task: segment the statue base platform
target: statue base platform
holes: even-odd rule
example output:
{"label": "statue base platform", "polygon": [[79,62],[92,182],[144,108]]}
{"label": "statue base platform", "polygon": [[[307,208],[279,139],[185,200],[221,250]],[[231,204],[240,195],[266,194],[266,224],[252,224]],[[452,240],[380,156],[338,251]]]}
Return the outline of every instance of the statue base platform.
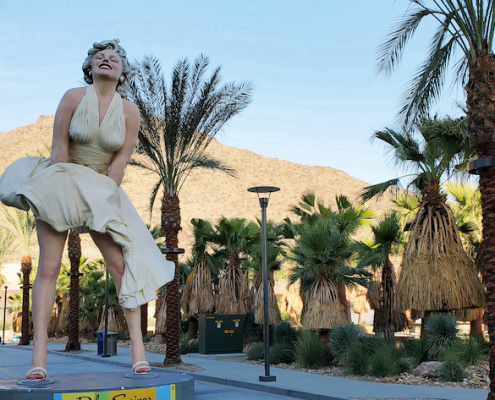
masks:
{"label": "statue base platform", "polygon": [[84,373],[72,373],[53,375],[49,375],[45,381],[31,381],[15,379],[0,379],[0,399],[17,400],[194,400],[194,381],[191,376],[181,372],[159,371],[153,369],[150,375],[135,375],[118,372]]}

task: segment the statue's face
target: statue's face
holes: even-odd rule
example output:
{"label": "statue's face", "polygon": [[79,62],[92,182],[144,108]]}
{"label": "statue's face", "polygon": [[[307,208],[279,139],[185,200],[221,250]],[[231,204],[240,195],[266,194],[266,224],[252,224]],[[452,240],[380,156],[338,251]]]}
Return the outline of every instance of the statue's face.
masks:
{"label": "statue's face", "polygon": [[122,60],[118,54],[118,53],[113,50],[109,49],[105,49],[98,52],[94,55],[91,61],[91,69],[93,77],[98,76],[106,78],[112,78],[118,80],[122,74],[123,69],[123,65]]}

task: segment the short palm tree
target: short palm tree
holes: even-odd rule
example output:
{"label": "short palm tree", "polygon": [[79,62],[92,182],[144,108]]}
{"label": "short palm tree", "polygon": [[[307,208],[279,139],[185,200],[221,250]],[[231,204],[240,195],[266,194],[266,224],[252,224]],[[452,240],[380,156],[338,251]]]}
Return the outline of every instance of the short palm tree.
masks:
{"label": "short palm tree", "polygon": [[36,224],[35,219],[31,211],[26,212],[18,209],[10,208],[1,206],[3,220],[2,224],[10,233],[15,239],[15,243],[22,253],[21,269],[23,286],[22,307],[22,335],[19,345],[30,345],[29,328],[29,291],[31,287],[30,282],[30,276],[32,269],[32,256],[31,256],[36,228]]}
{"label": "short palm tree", "polygon": [[[280,270],[285,253],[283,249],[283,238],[282,233],[283,227],[268,221],[267,226],[267,264],[268,278],[268,303],[269,325],[274,325],[281,321],[280,312],[274,290],[275,281],[274,278],[274,273]],[[253,246],[249,254],[249,258],[243,263],[243,268],[251,271],[253,276],[254,306],[254,314],[255,324],[264,325],[264,317],[263,298],[264,289],[262,265],[263,249],[261,242],[262,238],[261,225],[261,221],[257,221],[259,226],[256,233],[257,237]]]}
{"label": "short palm tree", "polygon": [[217,313],[222,314],[248,314],[250,310],[249,293],[249,281],[247,275],[245,275],[241,267],[242,262],[251,251],[257,240],[256,232],[257,228],[255,224],[249,223],[244,219],[234,218],[233,219],[221,218],[214,228],[215,230],[214,243],[217,248],[215,252],[215,257],[222,262],[223,270],[219,279],[219,293],[217,296],[215,307]]}
{"label": "short palm tree", "polygon": [[432,120],[424,119],[416,131],[386,129],[375,133],[373,137],[383,142],[387,147],[397,165],[411,172],[407,186],[402,184],[399,178],[365,188],[362,198],[367,200],[394,187],[404,187],[419,194],[420,208],[411,224],[409,236],[404,252],[400,277],[397,285],[398,305],[400,309],[412,309],[429,313],[433,311],[445,311],[466,308],[476,308],[484,305],[484,290],[474,271],[473,264],[463,248],[454,217],[441,192],[441,184],[443,180],[455,174],[457,165],[462,164],[464,155],[470,153],[464,149],[470,144],[465,140],[452,141],[450,137],[466,138],[465,120],[453,120],[448,118],[443,120]]}
{"label": "short palm tree", "polygon": [[210,222],[200,219],[192,219],[194,241],[192,248],[192,258],[194,267],[185,284],[181,299],[181,307],[186,317],[189,317],[189,328],[188,335],[191,339],[197,337],[197,320],[200,314],[209,314],[213,313],[215,304],[212,277],[212,271],[218,268],[216,261],[208,251],[210,244],[214,239],[214,230]]}
{"label": "short palm tree", "polygon": [[[427,115],[431,104],[440,96],[448,66],[455,62],[456,71],[453,75],[465,88],[467,96],[466,109],[471,143],[480,158],[495,156],[495,145],[493,139],[495,132],[495,81],[492,77],[495,66],[495,59],[493,50],[495,2],[491,0],[482,1],[464,0],[410,0],[414,6],[396,27],[382,46],[378,58],[378,68],[381,73],[390,74],[397,66],[407,43],[423,20],[431,19],[436,25],[437,29],[430,42],[429,54],[412,81],[403,98],[404,102],[401,113],[407,121],[415,121],[419,117]],[[492,193],[492,189],[495,185],[495,171],[492,167],[480,171],[480,186],[483,214],[483,233],[485,238],[486,258],[485,279],[487,283],[487,304],[488,324],[490,335],[495,335],[495,250],[495,215],[492,211],[495,207],[495,197]],[[495,351],[490,350],[490,381],[495,385]],[[495,399],[495,386],[492,386],[488,398]],[[456,63],[454,54],[460,55]],[[490,346],[495,346],[492,340]]]}
{"label": "short palm tree", "polygon": [[304,304],[301,317],[301,324],[307,329],[326,332],[339,325],[345,324],[348,320],[343,306],[339,300],[338,293],[338,287],[353,287],[357,285],[367,286],[371,274],[364,269],[352,267],[351,262],[355,251],[348,234],[335,225],[333,221],[321,219],[313,223],[303,222],[298,226],[294,244],[288,256],[296,265],[291,271],[290,280],[292,284],[300,280],[301,296]]}
{"label": "short palm tree", "polygon": [[401,248],[403,238],[403,234],[399,216],[396,210],[385,214],[377,225],[372,226],[373,238],[370,244],[362,242],[357,243],[358,255],[359,260],[358,267],[362,268],[370,266],[375,271],[381,270],[381,277],[372,287],[371,297],[377,299],[371,302],[375,311],[373,324],[375,333],[382,333],[388,342],[394,342],[394,333],[404,329],[405,315],[396,307],[395,293],[396,279],[390,255],[397,254]]}
{"label": "short palm tree", "polygon": [[[370,224],[374,217],[374,213],[371,209],[359,204],[354,205],[347,196],[341,195],[336,196],[335,200],[337,207],[336,211],[332,210],[332,206],[325,206],[323,202],[318,201],[315,194],[311,192],[304,193],[298,205],[291,208],[293,213],[300,217],[300,223],[292,223],[289,218],[285,220],[286,226],[285,230],[286,232],[285,236],[288,238],[294,237],[298,230],[298,226],[308,224],[314,224],[322,220],[331,222],[344,234],[350,236],[357,232],[359,228]],[[338,296],[348,320],[350,316],[345,284],[338,287]]]}
{"label": "short palm tree", "polygon": [[[231,118],[240,113],[250,103],[252,85],[248,83],[220,85],[220,67],[216,68],[209,79],[203,79],[209,63],[208,57],[200,55],[191,66],[187,59],[179,60],[173,69],[171,88],[166,85],[159,62],[154,56],[146,57],[137,66],[136,78],[130,85],[130,97],[138,105],[141,115],[141,124],[138,140],[137,154],[131,163],[156,173],[159,178],[152,191],[150,202],[150,212],[161,187],[163,191],[161,211],[161,228],[166,237],[167,248],[178,248],[178,233],[181,229],[180,205],[179,196],[180,190],[192,170],[199,168],[224,171],[232,175],[232,170],[204,152],[215,136]],[[175,277],[167,286],[166,295],[167,315],[166,354],[165,363],[180,363],[179,346],[180,320],[178,274],[178,255],[170,252],[166,257],[175,263]]]}

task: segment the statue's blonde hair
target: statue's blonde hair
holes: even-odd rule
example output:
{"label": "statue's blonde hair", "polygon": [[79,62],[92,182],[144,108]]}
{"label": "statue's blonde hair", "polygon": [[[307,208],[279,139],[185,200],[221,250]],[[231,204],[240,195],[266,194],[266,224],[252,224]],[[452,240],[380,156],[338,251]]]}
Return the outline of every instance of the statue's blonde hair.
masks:
{"label": "statue's blonde hair", "polygon": [[123,82],[118,82],[116,90],[124,99],[127,96],[129,79],[135,74],[135,67],[132,66],[127,58],[127,53],[125,49],[119,45],[119,39],[113,39],[100,42],[94,42],[93,47],[88,50],[88,55],[83,63],[82,68],[84,75],[84,79],[86,83],[91,84],[93,83],[93,79],[90,74],[91,68],[91,61],[94,55],[100,51],[108,49],[114,50],[121,58],[123,65],[123,70],[122,74],[124,78]]}

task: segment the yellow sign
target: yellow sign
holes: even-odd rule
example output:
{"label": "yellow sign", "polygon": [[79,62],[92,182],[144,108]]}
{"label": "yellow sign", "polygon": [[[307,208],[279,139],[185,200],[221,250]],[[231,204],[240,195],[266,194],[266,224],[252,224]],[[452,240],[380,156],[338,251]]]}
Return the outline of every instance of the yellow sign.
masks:
{"label": "yellow sign", "polygon": [[176,400],[176,389],[174,384],[169,386],[164,386],[133,389],[128,389],[112,391],[100,392],[63,393],[55,393],[52,400]]}

